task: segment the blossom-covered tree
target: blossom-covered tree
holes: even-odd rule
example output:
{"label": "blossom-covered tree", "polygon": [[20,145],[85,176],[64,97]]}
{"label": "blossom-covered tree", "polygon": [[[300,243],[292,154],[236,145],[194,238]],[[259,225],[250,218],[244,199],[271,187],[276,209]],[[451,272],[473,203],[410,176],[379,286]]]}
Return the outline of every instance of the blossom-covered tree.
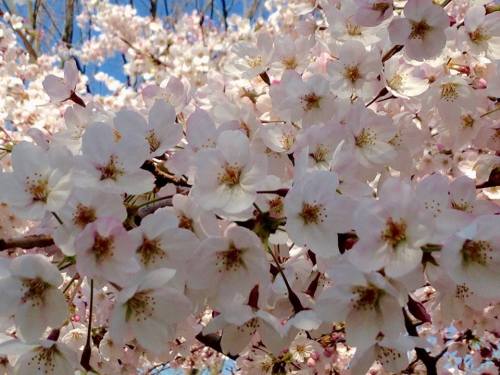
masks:
{"label": "blossom-covered tree", "polygon": [[[249,2],[247,14],[230,14],[226,2],[214,10],[214,1],[200,1],[198,10],[161,16],[154,0],[147,17],[132,6],[107,1],[83,0],[65,10],[76,19],[62,32],[63,43],[42,49],[36,14],[43,1],[3,2],[0,27],[0,275],[0,374],[158,374],[168,368],[220,370],[226,361],[234,361],[234,371],[243,374],[499,374],[500,359],[500,5],[486,0],[312,0],[270,0]],[[116,54],[122,56],[124,81],[116,80],[104,69],[92,75],[85,67],[97,66]],[[72,43],[71,26],[90,31],[82,43]],[[30,21],[15,12],[32,4]],[[91,82],[103,82],[107,91],[92,92]]]}

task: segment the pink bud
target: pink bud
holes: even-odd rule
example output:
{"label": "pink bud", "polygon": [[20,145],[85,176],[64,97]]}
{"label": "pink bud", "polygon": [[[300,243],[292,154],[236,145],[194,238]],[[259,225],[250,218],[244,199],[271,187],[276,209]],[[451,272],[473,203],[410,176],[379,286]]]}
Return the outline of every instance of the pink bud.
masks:
{"label": "pink bud", "polygon": [[316,366],[316,360],[312,359],[314,358],[309,358],[307,361],[307,366],[312,368]]}
{"label": "pink bud", "polygon": [[477,78],[473,80],[472,85],[474,89],[486,89],[487,87],[487,81],[483,78]]}
{"label": "pink bud", "polygon": [[311,353],[310,358],[311,358],[317,361],[318,359],[319,361],[320,355],[318,352],[315,351]]}

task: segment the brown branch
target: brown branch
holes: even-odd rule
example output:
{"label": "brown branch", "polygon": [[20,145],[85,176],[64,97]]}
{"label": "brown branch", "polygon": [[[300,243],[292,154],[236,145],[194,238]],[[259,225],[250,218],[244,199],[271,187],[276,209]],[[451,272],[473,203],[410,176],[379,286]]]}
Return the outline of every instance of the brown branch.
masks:
{"label": "brown branch", "polygon": [[11,249],[20,248],[25,249],[29,249],[37,247],[47,247],[53,245],[54,243],[53,239],[49,236],[43,235],[32,235],[21,238],[15,239],[0,239],[0,251]]}
{"label": "brown branch", "polygon": [[[19,37],[22,41],[30,57],[30,61],[33,62],[37,61],[38,55],[34,48],[26,36],[21,30],[14,28],[14,27],[10,20],[6,21],[7,20],[4,20]],[[13,14],[9,8],[6,2],[4,0],[4,4],[10,13]],[[0,10],[0,17],[4,17],[4,12]]]}
{"label": "brown branch", "polygon": [[221,341],[222,337],[216,334],[209,334],[205,335],[200,332],[200,333],[195,336],[195,337],[199,342],[208,347],[234,360],[238,358],[238,355],[225,354],[222,349],[221,345]]}
{"label": "brown branch", "polygon": [[70,48],[72,44],[73,35],[74,13],[74,0],[66,0],[65,19],[65,24],[64,33],[62,37],[62,40],[66,46],[66,47]]}

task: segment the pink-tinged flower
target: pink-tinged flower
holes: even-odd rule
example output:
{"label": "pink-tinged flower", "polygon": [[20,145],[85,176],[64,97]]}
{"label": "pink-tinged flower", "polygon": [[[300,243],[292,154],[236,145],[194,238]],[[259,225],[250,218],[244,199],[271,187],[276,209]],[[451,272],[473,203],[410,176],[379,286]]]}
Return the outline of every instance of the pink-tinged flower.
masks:
{"label": "pink-tinged flower", "polygon": [[338,185],[338,178],[334,173],[326,171],[317,171],[307,174],[294,184],[286,196],[284,203],[284,211],[287,219],[286,228],[289,236],[296,245],[308,247],[318,255],[324,258],[328,258],[339,254],[338,243],[338,233],[344,233],[352,229],[350,220],[354,206],[352,201],[336,192]]}
{"label": "pink-tinged flower", "polygon": [[290,35],[287,34],[277,38],[275,42],[275,61],[274,65],[280,66],[284,70],[294,70],[298,72],[303,72],[309,62],[308,55],[304,51],[308,50],[313,46],[314,40],[311,38],[300,37],[294,40]]}
{"label": "pink-tinged flower", "polygon": [[394,147],[390,142],[396,134],[396,128],[391,119],[387,116],[378,115],[370,109],[365,109],[361,102],[357,105],[353,106],[347,119],[348,129],[348,133],[343,151],[342,156],[358,163],[365,168],[372,168],[376,165],[387,165],[395,158],[396,154]]}
{"label": "pink-tinged flower", "polygon": [[124,344],[134,339],[149,353],[158,354],[164,352],[166,344],[175,337],[177,323],[184,321],[191,311],[191,303],[182,293],[168,285],[175,274],[175,270],[164,268],[159,268],[145,275],[136,283],[122,290],[117,296],[110,323],[110,337],[117,344]]}
{"label": "pink-tinged flower", "polygon": [[459,29],[459,39],[463,40],[470,51],[475,56],[483,54],[494,61],[500,59],[500,12],[494,12],[486,15],[486,10],[484,6],[480,5],[469,7],[465,15],[464,22],[464,27]]}
{"label": "pink-tinged flower", "polygon": [[68,315],[68,307],[63,294],[58,288],[63,283],[63,279],[58,269],[45,256],[37,254],[35,255],[24,255],[13,259],[10,264],[8,277],[0,278],[0,317],[7,317],[13,314],[15,321],[17,332],[26,342],[32,342],[40,338],[48,327],[59,328],[64,322]]}
{"label": "pink-tinged flower", "polygon": [[227,68],[229,72],[244,78],[252,78],[264,72],[268,69],[273,57],[273,44],[274,42],[272,36],[267,32],[262,31],[257,34],[257,39],[256,43],[242,42],[234,46],[233,50],[234,56],[228,68]]}
{"label": "pink-tinged flower", "polygon": [[82,187],[99,189],[119,193],[140,194],[152,190],[154,186],[154,178],[152,174],[140,168],[149,155],[149,146],[145,139],[139,133],[123,135],[113,130],[109,125],[100,123],[89,126],[83,137],[82,144],[82,154],[78,159],[78,168],[75,172],[75,181]]}
{"label": "pink-tinged flower", "polygon": [[349,98],[354,95],[366,100],[373,98],[379,90],[381,85],[377,78],[382,70],[382,66],[379,55],[375,50],[368,51],[361,42],[353,40],[347,40],[340,48],[338,52],[339,59],[329,62],[328,67],[328,72],[332,79],[332,88],[335,94],[343,98]]}
{"label": "pink-tinged flower", "polygon": [[69,99],[73,94],[74,96],[74,91],[79,80],[79,73],[74,59],[70,59],[65,62],[64,67],[64,79],[53,75],[49,75],[44,79],[43,84],[44,89],[51,99],[55,101],[63,101]]}
{"label": "pink-tinged flower", "polygon": [[57,210],[57,214],[63,223],[58,225],[52,235],[55,243],[65,255],[71,256],[75,255],[74,244],[75,237],[89,224],[100,218],[107,217],[112,217],[121,222],[126,219],[127,214],[122,197],[118,194],[108,193],[93,189],[85,189],[75,188],[66,203],[61,209]]}
{"label": "pink-tinged flower", "polygon": [[301,76],[295,71],[288,70],[283,73],[282,79],[278,84],[273,83],[270,90],[270,94],[272,101],[273,109],[280,118],[292,122],[301,120],[303,126],[305,126],[327,122],[333,116],[335,103],[335,98],[330,89],[330,84],[327,77],[318,74],[314,75],[303,81]]}
{"label": "pink-tinged flower", "polygon": [[359,25],[371,27],[376,26],[380,24],[385,20],[391,17],[393,13],[393,0],[354,0],[355,5],[358,7],[357,12],[354,17],[354,21]]}
{"label": "pink-tinged flower", "polygon": [[396,373],[398,373],[407,368],[410,362],[408,353],[414,349],[416,341],[410,337],[402,335],[396,338],[386,338],[381,335],[373,344],[363,350],[358,348],[349,365],[351,375],[366,375],[371,366],[376,362],[382,365],[384,370]]}
{"label": "pink-tinged flower", "polygon": [[176,278],[182,278],[186,277],[185,270],[186,264],[198,247],[199,243],[199,239],[190,230],[179,227],[180,223],[178,217],[172,212],[166,208],[160,208],[153,213],[143,218],[139,227],[132,229],[129,233],[134,245],[137,258],[144,270],[151,270],[166,267],[177,270]]}
{"label": "pink-tinged flower", "polygon": [[0,200],[8,204],[13,211],[22,218],[37,220],[41,220],[47,211],[55,211],[63,206],[71,191],[71,177],[70,172],[73,158],[71,154],[66,148],[58,146],[50,147],[48,151],[39,146],[26,142],[21,142],[15,146],[12,152],[12,162],[13,172],[0,172]]}
{"label": "pink-tinged flower", "polygon": [[498,288],[491,286],[496,285],[500,285],[500,234],[498,228],[500,228],[500,216],[496,215],[484,215],[479,217],[471,224],[451,237],[444,245],[442,251],[441,262],[443,267],[448,273],[455,283],[459,284],[466,284],[472,291],[485,298],[500,298],[500,292]]}
{"label": "pink-tinged flower", "polygon": [[443,8],[433,3],[432,0],[413,0],[407,2],[403,11],[404,17],[400,17],[393,19],[388,28],[390,38],[392,43],[398,45],[404,45],[404,51],[408,58],[420,61],[437,57],[445,47],[446,41],[445,29],[449,26],[449,20],[447,15]]}
{"label": "pink-tinged flower", "polygon": [[216,236],[220,234],[220,230],[218,225],[216,216],[212,212],[202,209],[199,204],[196,203],[192,197],[180,194],[176,194],[172,199],[172,212],[177,216],[178,222],[178,227],[181,228],[186,229],[194,233],[199,239],[203,239],[209,236]]}
{"label": "pink-tinged flower", "polygon": [[157,100],[163,100],[165,101],[174,107],[177,113],[181,112],[188,103],[190,98],[188,94],[189,86],[187,83],[178,78],[172,76],[165,80],[159,86],[153,85],[146,86],[142,91],[142,95],[145,101],[148,105]]}
{"label": "pink-tinged flower", "polygon": [[139,113],[128,110],[122,110],[117,113],[114,121],[117,129],[122,135],[131,134],[141,134],[145,139],[149,147],[150,157],[157,157],[163,155],[168,149],[172,148],[178,144],[182,137],[182,126],[176,123],[176,115],[174,107],[163,100],[157,99],[151,108],[148,115],[148,123]]}
{"label": "pink-tinged flower", "polygon": [[190,177],[194,176],[194,161],[198,152],[205,149],[210,149],[215,147],[219,133],[220,133],[216,127],[214,122],[207,111],[197,108],[188,118],[186,124],[186,139],[187,143],[182,150],[177,150],[174,154],[170,156],[166,163],[168,168],[178,175],[186,175]]}
{"label": "pink-tinged flower", "polygon": [[76,370],[81,370],[76,353],[69,347],[61,342],[50,340],[40,340],[35,343],[27,343],[17,339],[11,339],[0,343],[0,354],[17,357],[14,367],[13,374],[32,374],[63,375],[74,374]]}
{"label": "pink-tinged flower", "polygon": [[134,243],[129,234],[118,220],[114,218],[101,218],[87,225],[83,231],[77,236],[75,241],[76,259],[76,267],[80,275],[90,278],[97,278],[114,282],[121,285],[134,273],[138,271],[139,267],[135,255],[135,250]]}
{"label": "pink-tinged flower", "polygon": [[201,151],[197,154],[196,163],[195,185],[192,190],[193,197],[204,209],[219,209],[230,214],[239,213],[251,207],[256,198],[256,192],[265,180],[267,167],[265,156],[251,153],[248,138],[239,130],[229,130],[221,133],[217,140],[216,148]]}
{"label": "pink-tinged flower", "polygon": [[394,288],[381,274],[376,272],[365,274],[346,262],[336,263],[327,273],[334,280],[334,286],[323,290],[318,299],[315,309],[323,321],[334,322],[346,321],[346,340],[348,345],[357,347],[359,351],[367,348],[374,343],[381,333],[388,338],[398,338],[405,330],[401,308],[406,302],[406,298],[403,293]]}
{"label": "pink-tinged flower", "polygon": [[367,200],[361,203],[354,215],[353,224],[359,239],[348,254],[351,261],[354,265],[365,272],[377,271],[383,268],[387,276],[394,278],[403,276],[414,270],[421,262],[423,251],[419,248],[426,243],[429,231],[426,227],[426,218],[420,214],[419,208],[414,199],[414,191],[409,183],[395,178],[391,178],[384,182],[378,193],[379,200]]}
{"label": "pink-tinged flower", "polygon": [[253,287],[257,284],[262,285],[268,285],[270,276],[266,256],[260,239],[256,234],[245,228],[234,225],[227,227],[223,237],[209,237],[202,241],[192,264],[191,273],[188,283],[193,289],[204,290],[211,296],[215,297],[219,303],[230,300],[237,294],[248,295]]}
{"label": "pink-tinged flower", "polygon": [[410,97],[415,97],[425,92],[429,88],[429,84],[422,73],[421,68],[408,64],[404,58],[398,58],[396,56],[385,62],[383,72],[383,76],[386,88],[395,96],[407,99]]}

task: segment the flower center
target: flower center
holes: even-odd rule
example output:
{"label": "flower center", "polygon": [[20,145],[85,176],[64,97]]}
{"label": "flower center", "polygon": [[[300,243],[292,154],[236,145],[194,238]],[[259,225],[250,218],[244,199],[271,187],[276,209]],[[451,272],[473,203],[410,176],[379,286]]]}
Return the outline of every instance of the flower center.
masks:
{"label": "flower center", "polygon": [[193,232],[194,230],[193,224],[193,220],[185,215],[181,215],[178,217],[179,221],[178,227],[181,228],[189,230]]}
{"label": "flower center", "polygon": [[467,114],[461,117],[462,128],[473,128],[475,121],[473,117],[469,114]]}
{"label": "flower center", "polygon": [[40,175],[35,175],[35,179],[38,176],[39,178],[33,181],[28,177],[26,178],[27,186],[27,192],[31,195],[34,202],[41,202],[46,203],[48,196],[48,180],[40,177]]}
{"label": "flower center", "polygon": [[88,207],[80,203],[80,204],[77,205],[76,210],[73,216],[73,223],[77,226],[81,228],[83,228],[88,224],[94,222],[96,219],[96,214],[94,209],[90,207]]}
{"label": "flower center", "polygon": [[376,138],[376,136],[374,132],[367,128],[363,128],[360,133],[356,136],[355,137],[355,145],[360,148],[362,148],[366,146],[373,145]]}
{"label": "flower center", "polygon": [[156,134],[154,130],[149,130],[146,136],[146,139],[148,142],[150,150],[150,152],[154,152],[159,148],[161,143]]}
{"label": "flower center", "polygon": [[326,162],[329,154],[329,149],[325,146],[323,144],[319,144],[316,148],[314,152],[309,154],[310,157],[317,163],[319,163]]}
{"label": "flower center", "polygon": [[113,256],[114,244],[114,240],[113,236],[108,237],[104,237],[97,233],[96,233],[93,246],[91,250],[95,257],[98,263],[108,258]]}
{"label": "flower center", "polygon": [[97,168],[101,173],[100,179],[101,181],[109,179],[116,181],[118,177],[124,174],[124,171],[117,166],[116,158],[113,154],[113,156],[111,156],[108,162],[105,166],[101,166]]}
{"label": "flower center", "polygon": [[50,284],[39,278],[32,279],[23,279],[22,284],[25,289],[24,293],[21,299],[23,303],[30,301],[33,307],[41,305],[44,301],[45,292],[50,288]]}
{"label": "flower center", "polygon": [[262,64],[263,59],[262,56],[258,55],[259,56],[252,57],[248,57],[247,61],[249,66],[252,68],[256,68],[261,66]]}
{"label": "flower center", "polygon": [[30,366],[37,367],[39,370],[44,367],[46,372],[55,368],[55,363],[56,357],[59,353],[55,345],[54,345],[49,348],[40,347],[35,350],[33,355],[26,365]]}
{"label": "flower center", "polygon": [[395,75],[391,77],[391,78],[387,83],[389,87],[396,91],[400,90],[403,84],[403,76],[399,74],[395,74]]}
{"label": "flower center", "polygon": [[475,44],[479,44],[486,41],[490,39],[490,36],[486,34],[485,34],[481,28],[477,28],[475,31],[471,32],[468,34],[471,41],[475,43]]}
{"label": "flower center", "polygon": [[223,171],[219,176],[219,183],[222,184],[227,185],[230,187],[232,187],[239,184],[241,176],[241,168],[235,165],[228,165],[230,164],[226,165]]}
{"label": "flower center", "polygon": [[305,225],[314,224],[318,224],[324,221],[327,216],[324,212],[324,208],[323,205],[314,203],[312,204],[304,202],[302,207],[302,211],[299,214],[303,221]]}
{"label": "flower center", "polygon": [[492,255],[493,249],[491,245],[488,241],[481,240],[477,241],[466,239],[463,244],[461,251],[462,259],[462,263],[468,265],[466,264],[475,263],[484,266],[493,259]]}
{"label": "flower center", "polygon": [[412,39],[424,39],[427,34],[432,30],[432,27],[424,20],[422,20],[418,22],[412,22],[412,27],[411,32],[409,38]]}
{"label": "flower center", "polygon": [[458,284],[460,285],[456,285],[455,295],[455,299],[456,298],[460,300],[464,300],[474,294],[466,284]]}
{"label": "flower center", "polygon": [[314,93],[310,93],[301,97],[301,101],[303,105],[304,110],[306,111],[310,111],[314,109],[319,109],[320,107],[321,96],[319,96]]}
{"label": "flower center", "polygon": [[348,21],[347,20],[345,27],[346,25],[346,30],[348,35],[353,36],[361,36],[362,34],[361,27]]}
{"label": "flower center", "polygon": [[282,63],[286,69],[293,70],[297,68],[298,64],[294,56],[291,57],[283,58]]}
{"label": "flower center", "polygon": [[394,221],[392,218],[388,218],[385,229],[381,234],[382,240],[390,244],[394,248],[395,248],[407,239],[406,233],[407,227],[406,223],[402,220],[398,221]]}
{"label": "flower center", "polygon": [[344,73],[344,77],[352,83],[354,84],[357,80],[361,78],[361,74],[359,70],[358,66],[348,66],[347,68],[346,66]]}
{"label": "flower center", "polygon": [[137,293],[126,302],[126,321],[130,321],[133,316],[136,322],[144,321],[151,317],[155,310],[155,306],[156,302],[154,298],[150,295],[148,291],[142,291]]}
{"label": "flower center", "polygon": [[159,244],[159,240],[155,239],[156,240],[151,240],[143,236],[143,241],[139,248],[138,247],[137,253],[143,265],[146,266],[156,262],[158,259],[163,260],[166,254]]}
{"label": "flower center", "polygon": [[219,252],[217,254],[217,265],[221,266],[222,269],[219,269],[219,272],[222,272],[222,270],[229,271],[237,271],[240,267],[244,267],[245,265],[243,258],[244,250],[239,249],[234,246],[234,244],[231,244],[228,250]]}
{"label": "flower center", "polygon": [[365,287],[358,286],[353,288],[353,294],[356,296],[353,301],[353,308],[357,310],[371,310],[376,308],[379,304],[380,299],[384,294],[383,290],[371,285]]}
{"label": "flower center", "polygon": [[458,91],[458,84],[454,83],[447,83],[441,85],[441,99],[443,99],[449,102],[451,102],[455,101],[458,97],[459,96]]}

